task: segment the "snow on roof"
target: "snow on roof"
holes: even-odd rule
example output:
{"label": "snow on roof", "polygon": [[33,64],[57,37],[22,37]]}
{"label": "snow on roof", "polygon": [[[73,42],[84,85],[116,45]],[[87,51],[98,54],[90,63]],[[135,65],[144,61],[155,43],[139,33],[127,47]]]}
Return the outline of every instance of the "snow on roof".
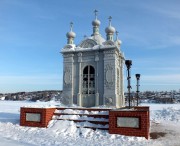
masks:
{"label": "snow on roof", "polygon": [[91,39],[92,39],[98,43],[96,44],[102,45],[104,41],[105,43],[106,40],[100,35],[94,35],[88,38]]}
{"label": "snow on roof", "polygon": [[106,41],[100,34],[96,35],[92,35],[91,37],[88,37],[81,41],[81,43],[79,45],[75,46],[75,44],[67,44],[63,49],[62,47],[61,53],[70,52],[86,51],[96,50],[103,49],[118,48],[119,48],[118,43],[117,45],[116,41],[109,41],[111,40]]}

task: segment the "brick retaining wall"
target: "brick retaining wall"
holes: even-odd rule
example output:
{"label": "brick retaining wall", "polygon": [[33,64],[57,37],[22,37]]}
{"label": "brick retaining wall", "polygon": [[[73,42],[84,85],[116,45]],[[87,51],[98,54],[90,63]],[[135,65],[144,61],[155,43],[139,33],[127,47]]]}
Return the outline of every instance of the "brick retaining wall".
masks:
{"label": "brick retaining wall", "polygon": [[[149,107],[135,107],[134,110],[111,110],[109,113],[109,133],[112,134],[118,134],[130,136],[134,136],[145,137],[147,140],[149,137],[149,130],[150,126],[149,119]],[[137,118],[139,119],[139,128],[123,127],[118,127],[117,124],[117,119],[118,117],[122,117]]]}
{"label": "brick retaining wall", "polygon": [[[129,136],[137,136],[144,137],[147,139],[149,138],[150,118],[149,111],[149,107],[133,107],[135,108],[130,110],[128,109],[102,109],[103,110],[105,111],[109,111],[109,116],[107,114],[106,117],[107,118],[109,117],[109,133],[112,134],[119,134]],[[55,110],[64,110],[69,108],[33,108],[23,107],[21,108],[20,121],[20,125],[22,126],[41,127],[47,127],[50,120],[52,120],[53,115],[63,115],[63,113],[55,113]],[[134,118],[139,120],[139,124],[138,128],[136,127],[125,127],[117,126],[117,119],[118,117],[123,118]],[[32,114],[39,114],[40,116],[40,121],[27,121],[26,116],[27,113]],[[84,110],[91,111],[101,111],[101,110],[101,109],[88,109],[85,108]],[[80,110],[80,109],[76,108],[71,108],[75,110]],[[97,118],[98,116],[98,115],[93,115]],[[92,115],[87,115],[90,116],[94,116]],[[82,107],[81,109],[82,111],[83,109]],[[101,115],[99,115],[99,116],[99,119]]]}
{"label": "brick retaining wall", "polygon": [[[23,107],[21,108],[20,121],[20,125],[23,126],[39,127],[47,127],[49,122],[52,118],[53,115],[56,108],[33,108]],[[40,114],[40,120],[39,122],[31,121],[26,121],[26,113],[35,114]]]}

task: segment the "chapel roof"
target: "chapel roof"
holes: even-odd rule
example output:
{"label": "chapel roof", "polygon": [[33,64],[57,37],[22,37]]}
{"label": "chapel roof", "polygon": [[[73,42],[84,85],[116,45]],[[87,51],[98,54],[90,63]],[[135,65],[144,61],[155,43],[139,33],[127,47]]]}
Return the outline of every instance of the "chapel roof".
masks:
{"label": "chapel roof", "polygon": [[95,15],[95,19],[92,22],[93,29],[93,33],[90,37],[86,37],[77,45],[74,44],[74,39],[76,35],[72,30],[73,23],[70,23],[71,27],[70,28],[70,32],[69,32],[66,34],[68,41],[67,45],[64,46],[61,51],[62,53],[66,52],[83,51],[96,50],[101,49],[116,48],[120,51],[121,40],[118,39],[118,33],[116,30],[116,40],[113,39],[113,34],[114,36],[115,29],[111,24],[112,17],[111,16],[107,19],[109,19],[109,25],[105,30],[107,39],[103,38],[99,32],[99,28],[101,23],[99,19],[98,21],[97,14],[97,10],[94,11]]}

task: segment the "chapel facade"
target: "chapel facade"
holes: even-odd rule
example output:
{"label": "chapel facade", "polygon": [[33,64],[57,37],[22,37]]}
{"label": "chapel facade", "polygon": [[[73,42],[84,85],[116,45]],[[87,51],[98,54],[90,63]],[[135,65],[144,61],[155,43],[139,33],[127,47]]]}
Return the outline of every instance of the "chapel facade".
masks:
{"label": "chapel facade", "polygon": [[[95,19],[92,21],[93,33],[90,37],[86,37],[81,41],[79,45],[74,45],[74,39],[76,36],[75,32],[73,32],[73,23],[70,24],[70,31],[66,34],[67,38],[67,44],[62,48],[61,52],[63,56],[63,98],[65,98],[68,104],[76,104],[82,107],[91,107],[103,105],[109,106],[113,106],[119,108],[125,106],[124,96],[123,79],[123,74],[124,56],[121,50],[120,51],[121,42],[118,38],[118,33],[112,25],[111,22],[113,17],[109,17],[109,25],[105,28],[106,36],[106,40],[100,35],[99,28],[101,23],[97,17],[97,12],[95,9]],[[114,39],[115,32],[117,37]]]}

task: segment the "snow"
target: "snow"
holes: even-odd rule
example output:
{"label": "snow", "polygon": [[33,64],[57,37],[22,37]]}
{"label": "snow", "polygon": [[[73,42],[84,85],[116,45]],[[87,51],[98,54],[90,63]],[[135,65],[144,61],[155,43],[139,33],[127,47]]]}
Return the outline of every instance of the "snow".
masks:
{"label": "snow", "polygon": [[98,115],[96,114],[101,115],[107,115],[110,113],[107,111],[90,111],[90,112],[86,110],[82,111],[84,110],[76,110],[70,109],[66,109],[62,111],[60,110],[56,110],[55,113],[62,113],[75,114],[89,114],[87,115],[92,114],[90,115],[94,114],[92,115]]}
{"label": "snow", "polygon": [[62,115],[58,116],[53,116],[53,119],[62,119],[67,120],[65,119],[76,120],[82,120],[95,121],[107,121],[108,123],[108,119],[102,118],[96,118],[84,116],[74,115]]}
{"label": "snow", "polygon": [[0,100],[5,100],[5,97],[0,97]]}
{"label": "snow", "polygon": [[[121,135],[109,134],[107,130],[94,130],[87,128],[77,128],[77,125],[82,126],[83,123],[86,126],[92,126],[90,122],[80,123],[74,123],[73,121],[59,120],[54,119],[50,121],[48,128],[25,127],[19,126],[20,107],[28,106],[33,107],[51,107],[56,106],[61,104],[54,101],[46,102],[40,102],[18,101],[0,101],[0,136],[1,146],[62,146],[99,146],[105,145],[130,146],[180,146],[180,104],[147,104],[144,106],[150,106],[151,129],[151,133],[164,133],[164,136],[160,137],[156,139],[151,139],[147,140],[142,137],[133,137],[125,136]],[[71,113],[78,113],[81,111],[75,111],[68,109],[62,112]],[[86,111],[86,114],[100,114],[95,112],[90,112]],[[75,115],[74,119],[75,118],[79,119],[78,115]],[[88,117],[92,120],[94,120],[92,117]],[[105,115],[108,113],[100,113]],[[82,118],[88,118],[87,116]]]}
{"label": "snow", "polygon": [[21,143],[17,141],[5,138],[1,137],[0,136],[1,146],[33,146],[31,145],[30,145],[26,143]]}

